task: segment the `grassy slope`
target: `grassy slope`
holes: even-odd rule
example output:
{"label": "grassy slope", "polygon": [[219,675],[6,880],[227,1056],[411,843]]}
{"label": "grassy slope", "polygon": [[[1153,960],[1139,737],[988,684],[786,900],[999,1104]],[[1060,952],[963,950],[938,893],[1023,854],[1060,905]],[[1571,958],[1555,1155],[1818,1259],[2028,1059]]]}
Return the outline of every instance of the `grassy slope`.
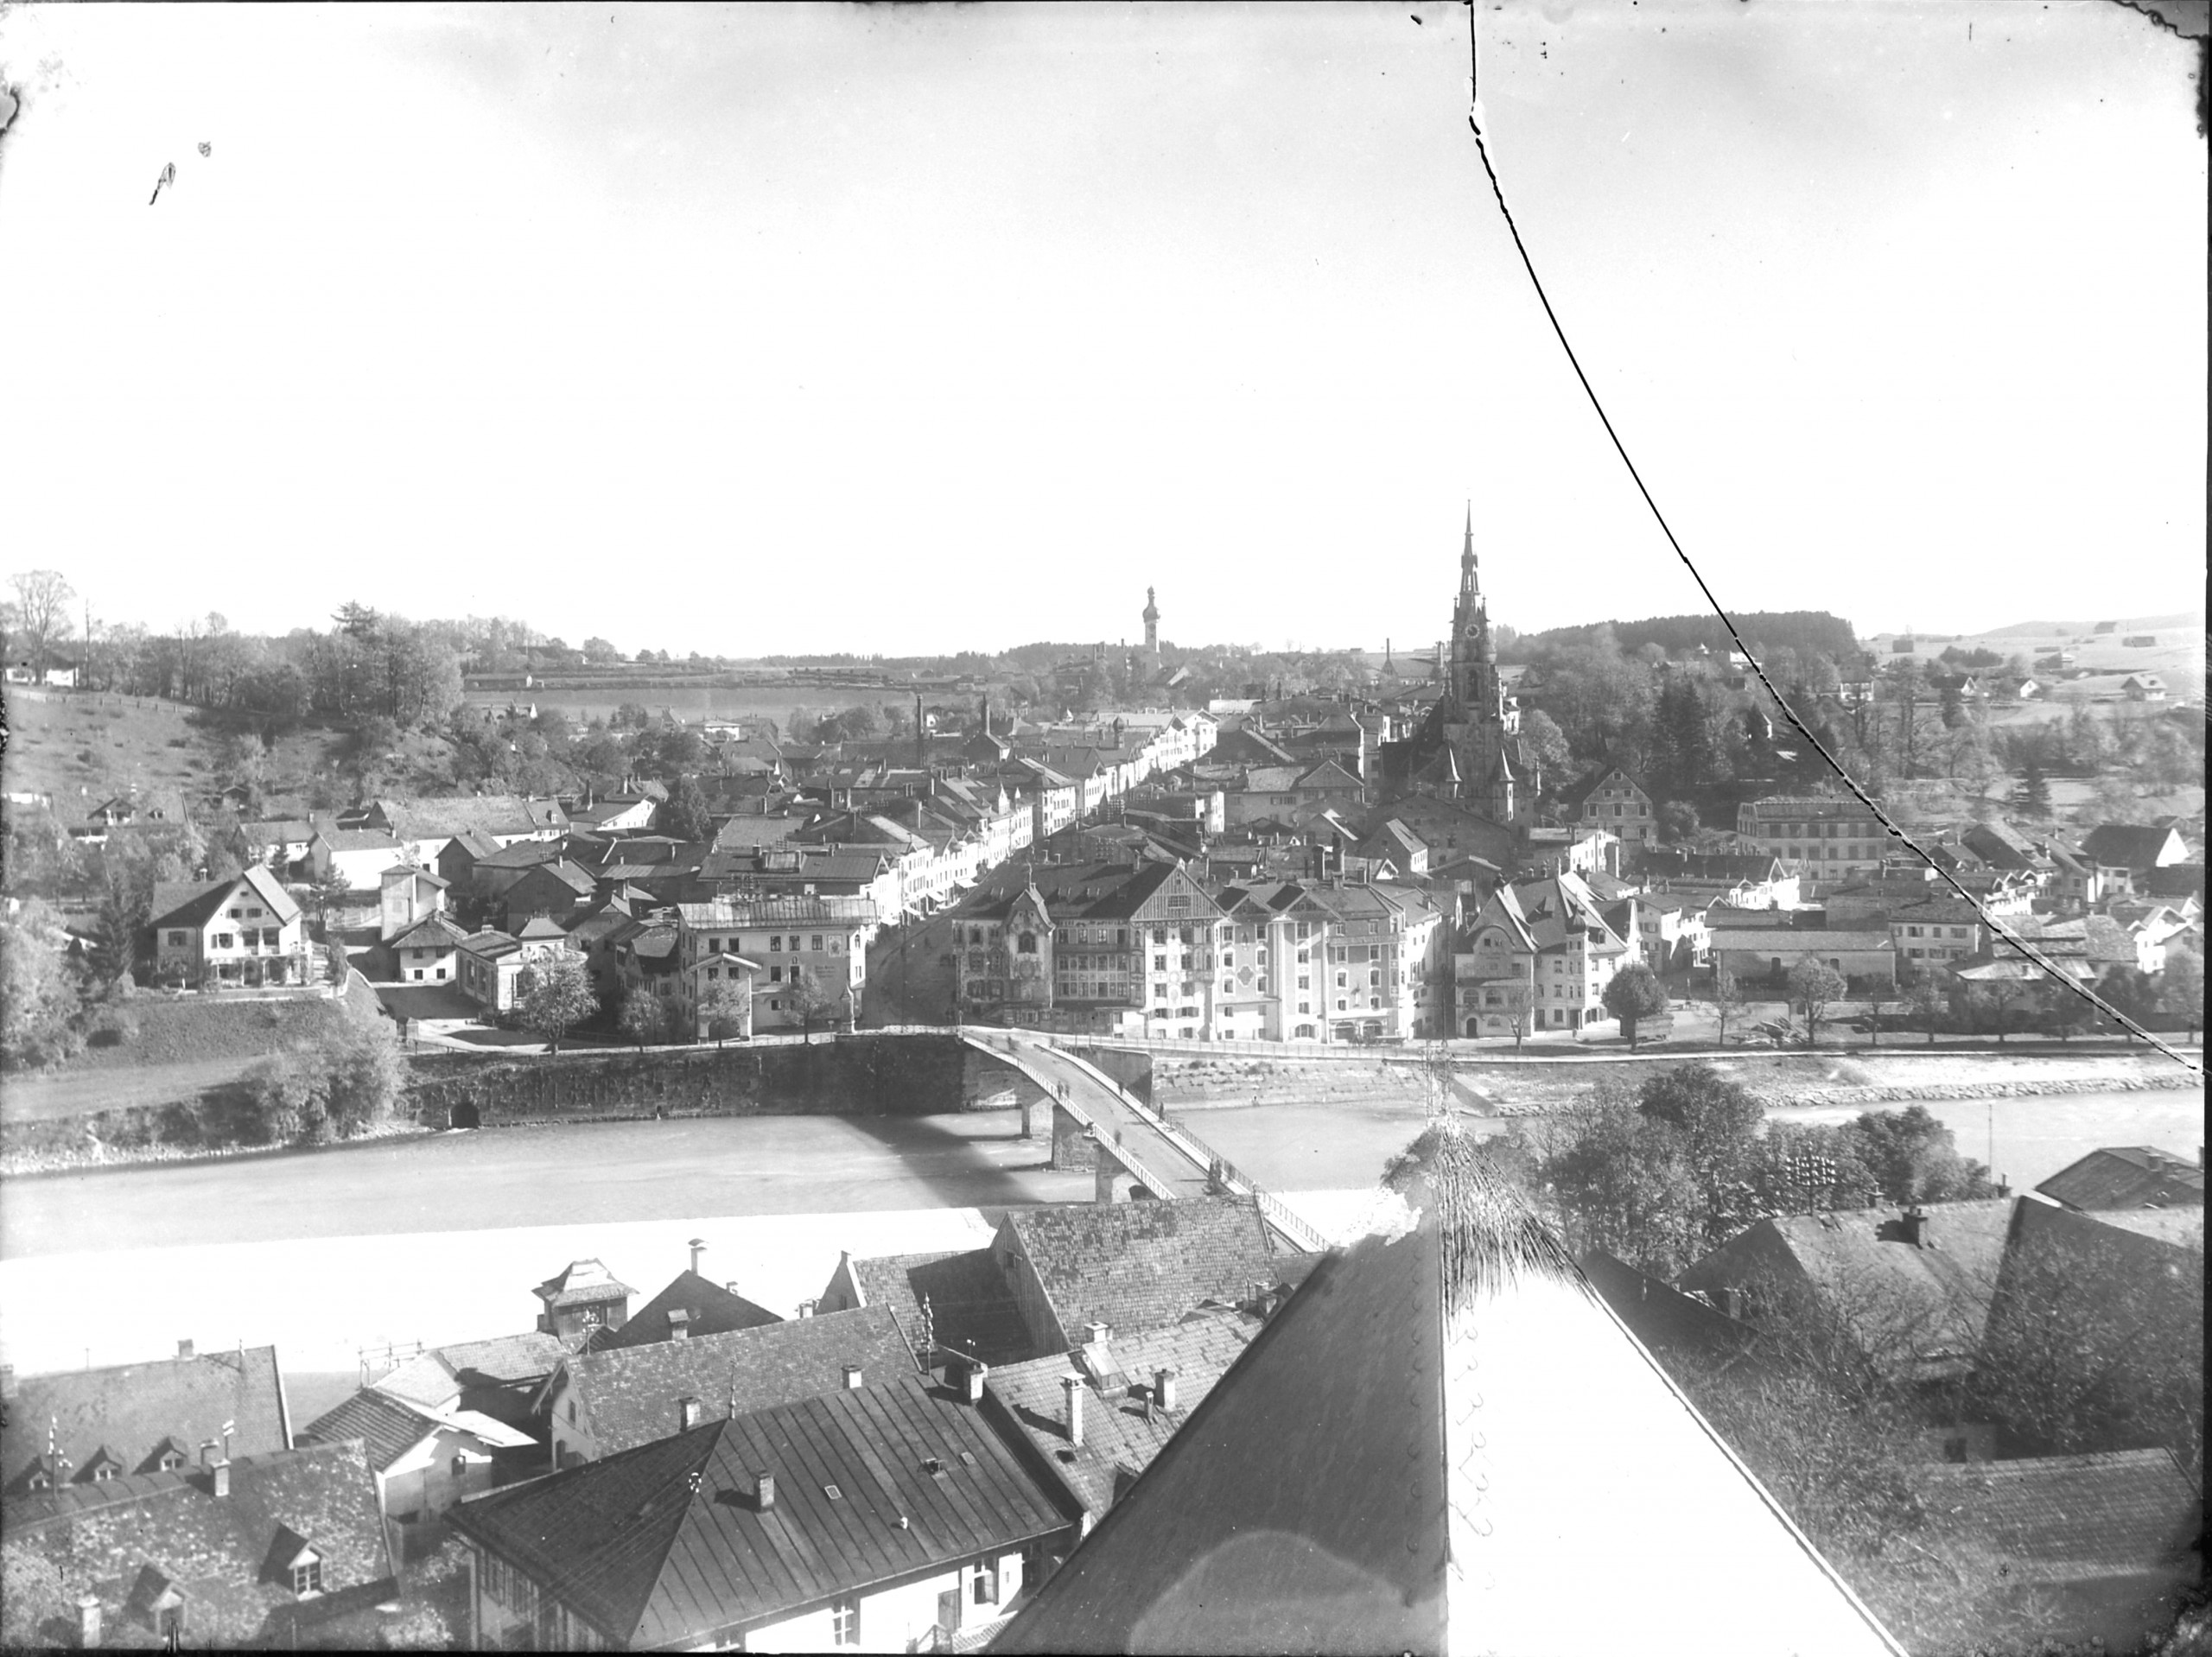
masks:
{"label": "grassy slope", "polygon": [[[220,714],[200,715],[179,703],[104,695],[34,691],[11,686],[5,704],[10,738],[3,767],[7,790],[48,793],[63,822],[79,822],[88,807],[132,788],[142,795],[178,791],[195,810],[208,803],[213,793],[216,747],[226,726]],[[351,795],[336,770],[347,734],[335,726],[309,725],[280,738],[269,755],[267,791],[272,795],[313,796],[319,782],[332,803]],[[451,792],[450,746],[442,738],[412,733],[405,741],[404,777],[393,789],[427,794]]]}

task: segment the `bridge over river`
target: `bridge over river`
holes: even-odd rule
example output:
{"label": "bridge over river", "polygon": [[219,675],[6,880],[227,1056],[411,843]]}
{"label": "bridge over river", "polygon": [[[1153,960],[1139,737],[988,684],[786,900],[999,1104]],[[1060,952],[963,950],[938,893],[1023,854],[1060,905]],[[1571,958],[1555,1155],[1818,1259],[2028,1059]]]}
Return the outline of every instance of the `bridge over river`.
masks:
{"label": "bridge over river", "polygon": [[1111,1159],[1101,1175],[1102,1188],[1116,1164],[1137,1186],[1154,1198],[1172,1199],[1220,1194],[1254,1196],[1269,1225],[1293,1248],[1313,1252],[1326,1248],[1328,1242],[1265,1189],[1185,1128],[1141,1101],[1091,1062],[1059,1045],[1051,1036],[1027,1031],[982,1032],[963,1027],[959,1032],[963,1041],[1026,1075],[1052,1098],[1056,1111],[1093,1140],[1101,1160]]}

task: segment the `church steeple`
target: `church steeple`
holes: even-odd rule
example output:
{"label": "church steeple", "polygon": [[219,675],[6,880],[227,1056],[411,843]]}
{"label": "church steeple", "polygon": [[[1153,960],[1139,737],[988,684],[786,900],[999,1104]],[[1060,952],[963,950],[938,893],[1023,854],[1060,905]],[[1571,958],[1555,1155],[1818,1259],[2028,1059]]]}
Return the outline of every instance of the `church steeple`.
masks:
{"label": "church steeple", "polygon": [[1471,524],[1471,500],[1467,505],[1467,513],[1461,560],[1461,594],[1464,599],[1479,594],[1477,556],[1472,543]]}

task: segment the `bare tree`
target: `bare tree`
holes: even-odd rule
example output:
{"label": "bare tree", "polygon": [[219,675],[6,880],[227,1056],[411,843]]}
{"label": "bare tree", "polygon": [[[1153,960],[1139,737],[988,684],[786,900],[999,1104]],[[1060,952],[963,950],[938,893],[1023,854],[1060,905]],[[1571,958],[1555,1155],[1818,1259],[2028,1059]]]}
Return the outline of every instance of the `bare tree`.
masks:
{"label": "bare tree", "polygon": [[1716,968],[1713,986],[1716,1026],[1716,1044],[1724,1046],[1729,1024],[1742,1014],[1746,1004],[1745,1000],[1735,975],[1726,968]]}
{"label": "bare tree", "polygon": [[52,648],[69,638],[73,629],[70,611],[71,601],[78,595],[59,572],[41,569],[15,574],[8,579],[15,593],[13,627],[21,638],[21,654],[33,664],[41,666]]}
{"label": "bare tree", "polygon": [[1802,956],[1788,974],[1789,992],[1793,1002],[1802,1011],[1807,1024],[1806,1044],[1808,1049],[1816,1044],[1819,1025],[1829,1006],[1844,996],[1848,986],[1840,974],[1809,955]]}

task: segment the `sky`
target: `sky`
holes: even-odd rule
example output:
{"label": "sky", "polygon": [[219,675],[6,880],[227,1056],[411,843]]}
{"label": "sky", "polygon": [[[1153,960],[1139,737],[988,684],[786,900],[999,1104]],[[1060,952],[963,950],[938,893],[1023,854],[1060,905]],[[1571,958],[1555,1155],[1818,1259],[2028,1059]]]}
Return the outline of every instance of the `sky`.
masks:
{"label": "sky", "polygon": [[[1493,616],[1524,630],[1701,607],[1580,391],[1516,256],[1468,132],[1468,9],[1405,3],[1280,7],[19,7],[0,12],[0,79],[22,105],[0,144],[1,570],[60,569],[104,619],[168,626],[213,609],[251,632],[320,625],[348,599],[413,617],[506,614],[563,638],[687,653],[926,652],[1138,636],[1148,585],[1171,642],[1408,649],[1445,630],[1469,504]],[[1608,413],[1679,536],[1731,608],[1834,610],[1870,632],[2167,613],[2201,606],[2205,569],[2207,147],[2196,130],[2193,44],[2106,0],[1828,5],[1777,0],[1482,3],[1476,15],[1485,136],[1531,255]]]}

